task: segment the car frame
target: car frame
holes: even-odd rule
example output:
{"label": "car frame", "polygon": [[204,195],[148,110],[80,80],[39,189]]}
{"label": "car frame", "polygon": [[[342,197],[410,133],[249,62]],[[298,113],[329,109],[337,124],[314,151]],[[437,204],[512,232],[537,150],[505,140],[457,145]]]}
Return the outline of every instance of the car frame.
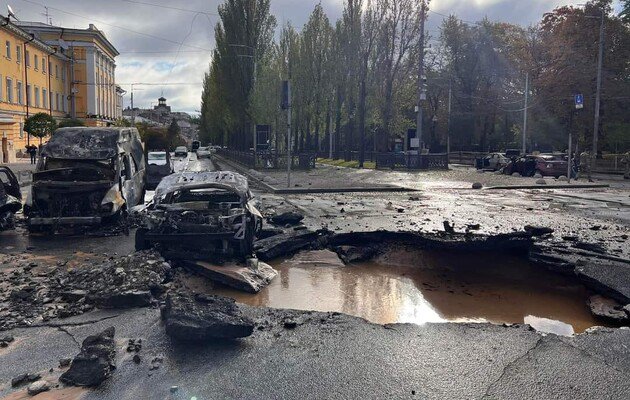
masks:
{"label": "car frame", "polygon": [[22,209],[22,196],[20,186],[17,178],[10,168],[4,166],[0,166],[0,231],[14,228],[15,224],[14,215]]}
{"label": "car frame", "polygon": [[146,161],[138,130],[134,128],[125,128],[103,127],[99,128],[77,127],[57,129],[49,141],[43,148],[24,207],[28,227],[31,232],[47,231],[52,232],[61,226],[99,225],[107,220],[113,220],[126,213],[128,209],[144,202],[146,187]]}
{"label": "car frame", "polygon": [[137,251],[157,247],[170,258],[191,260],[219,258],[237,255],[247,258],[253,254],[253,243],[255,235],[262,227],[262,216],[254,204],[254,198],[248,186],[247,179],[239,174],[227,171],[205,172],[186,172],[173,174],[163,179],[156,189],[154,199],[145,207],[137,212],[139,227],[136,232],[135,245]]}

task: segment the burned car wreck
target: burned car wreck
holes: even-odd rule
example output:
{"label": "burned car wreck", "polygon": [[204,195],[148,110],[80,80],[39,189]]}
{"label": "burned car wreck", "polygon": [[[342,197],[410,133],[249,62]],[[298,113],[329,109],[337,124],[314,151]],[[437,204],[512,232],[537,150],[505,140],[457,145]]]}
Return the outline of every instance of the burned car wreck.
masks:
{"label": "burned car wreck", "polygon": [[74,226],[97,225],[117,218],[130,208],[144,201],[146,170],[144,154],[138,131],[134,128],[82,128],[74,127],[57,130],[43,149],[25,205],[28,226],[30,231],[53,231],[62,226]]}
{"label": "burned car wreck", "polygon": [[19,183],[16,177],[11,170],[7,167],[0,166],[0,231],[13,228],[15,224],[14,217],[15,214],[22,209],[22,205],[21,200],[22,198]]}
{"label": "burned car wreck", "polygon": [[249,189],[247,179],[241,175],[233,172],[220,171],[218,172],[186,172],[173,174],[163,179],[156,189],[153,201],[136,213],[140,227],[136,232],[136,250],[143,250],[156,246],[168,258],[195,260],[214,259],[222,260],[226,257],[239,255],[245,258],[252,256],[254,236],[262,227],[262,216],[254,205],[253,197]]}

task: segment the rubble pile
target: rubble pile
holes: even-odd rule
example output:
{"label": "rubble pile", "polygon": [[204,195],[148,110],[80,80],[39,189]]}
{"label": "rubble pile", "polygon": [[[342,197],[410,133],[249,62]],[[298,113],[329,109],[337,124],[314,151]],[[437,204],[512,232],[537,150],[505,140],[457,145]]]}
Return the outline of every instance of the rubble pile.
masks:
{"label": "rubble pile", "polygon": [[11,270],[0,271],[0,331],[47,321],[54,318],[63,318],[81,314],[96,308],[117,308],[138,307],[150,305],[154,298],[164,292],[163,284],[168,277],[171,266],[160,256],[153,251],[135,253],[126,257],[107,260],[101,264],[82,267],[67,271],[60,268],[44,271],[31,265],[15,268]]}
{"label": "rubble pile", "polygon": [[178,293],[169,293],[165,305],[162,309],[162,318],[165,324],[166,333],[175,340],[190,342],[204,342],[219,338],[224,339],[230,339],[246,337],[252,334],[254,327],[254,321],[242,315],[241,311],[233,299],[220,296],[211,296],[198,294],[194,296]]}
{"label": "rubble pile", "polygon": [[70,369],[60,376],[60,381],[66,384],[74,386],[83,386],[92,387],[97,386],[111,375],[111,373],[115,368],[115,357],[116,353],[114,337],[115,333],[115,328],[111,327],[96,335],[89,336],[83,341],[80,352],[72,361]]}

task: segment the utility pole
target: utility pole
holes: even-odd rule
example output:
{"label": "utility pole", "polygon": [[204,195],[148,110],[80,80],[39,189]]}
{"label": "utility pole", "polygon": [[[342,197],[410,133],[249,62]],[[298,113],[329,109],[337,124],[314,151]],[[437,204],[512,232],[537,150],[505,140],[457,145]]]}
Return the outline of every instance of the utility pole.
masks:
{"label": "utility pole", "polygon": [[450,153],[450,138],[451,118],[452,96],[452,81],[449,82],[448,103],[448,107],[447,128],[447,160],[448,160]]}
{"label": "utility pole", "polygon": [[[597,84],[595,106],[594,124],[593,141],[593,152],[592,156],[593,161],[597,158],[598,144],[598,139],[600,120],[601,87],[601,80],[603,59],[604,39],[604,29],[605,13],[603,7],[601,10],[601,17],[599,37],[599,49],[597,71]],[[594,167],[594,161],[591,165]]]}
{"label": "utility pole", "polygon": [[131,104],[131,119],[132,127],[135,127],[135,119],[134,100],[133,85],[132,83],[131,88],[130,102]]}
{"label": "utility pole", "polygon": [[524,106],[523,120],[522,143],[522,154],[525,155],[526,153],[526,142],[527,128],[528,106],[529,84],[529,74],[527,71],[526,76],[525,85]]}
{"label": "utility pole", "polygon": [[417,115],[417,136],[422,150],[423,146],[424,148],[422,135],[423,135],[422,125],[423,117],[422,103],[426,98],[424,72],[424,53],[425,31],[424,27],[425,23],[426,6],[424,0],[421,0],[421,11],[419,51],[418,81],[418,92]]}
{"label": "utility pole", "polygon": [[292,162],[291,147],[291,97],[290,80],[286,80],[288,81],[283,81],[283,95],[281,107],[287,110],[287,136],[286,140],[287,144],[287,187],[289,188],[291,185],[291,166]]}

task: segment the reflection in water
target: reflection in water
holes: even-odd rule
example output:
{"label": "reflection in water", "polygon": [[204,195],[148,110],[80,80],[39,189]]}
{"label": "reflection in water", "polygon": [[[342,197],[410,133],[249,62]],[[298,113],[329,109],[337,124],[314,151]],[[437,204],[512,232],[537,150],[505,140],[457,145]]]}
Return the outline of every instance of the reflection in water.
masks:
{"label": "reflection in water", "polygon": [[400,248],[394,248],[375,260],[343,266],[334,262],[336,256],[327,251],[300,253],[292,259],[280,260],[272,265],[279,270],[279,276],[266,288],[256,295],[242,293],[226,288],[219,288],[214,292],[235,298],[239,302],[257,306],[322,311],[337,311],[361,317],[376,323],[472,322],[513,323],[528,323],[542,331],[569,335],[599,324],[591,315],[585,303],[587,290],[577,282],[534,266],[518,257],[488,254],[457,255]]}

